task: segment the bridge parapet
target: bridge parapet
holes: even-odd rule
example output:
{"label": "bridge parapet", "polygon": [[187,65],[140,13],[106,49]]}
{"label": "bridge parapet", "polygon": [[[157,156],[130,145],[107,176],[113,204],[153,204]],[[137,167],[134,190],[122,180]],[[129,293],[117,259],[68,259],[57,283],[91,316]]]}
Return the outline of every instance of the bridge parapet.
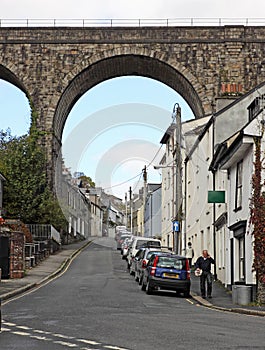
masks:
{"label": "bridge parapet", "polygon": [[179,18],[157,19],[121,19],[117,18],[112,19],[106,18],[104,19],[0,19],[0,27],[130,27],[163,26],[163,27],[178,26],[229,26],[241,25],[246,26],[265,26],[265,18]]}

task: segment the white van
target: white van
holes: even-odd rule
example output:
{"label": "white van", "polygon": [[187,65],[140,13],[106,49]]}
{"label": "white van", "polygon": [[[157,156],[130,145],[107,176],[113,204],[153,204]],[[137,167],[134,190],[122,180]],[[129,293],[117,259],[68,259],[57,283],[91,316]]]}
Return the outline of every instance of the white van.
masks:
{"label": "white van", "polygon": [[131,260],[134,259],[134,258],[140,247],[145,246],[149,248],[161,248],[161,241],[158,239],[151,238],[145,237],[140,237],[136,236],[134,238],[128,253],[127,257],[128,269],[129,269],[131,264]]}

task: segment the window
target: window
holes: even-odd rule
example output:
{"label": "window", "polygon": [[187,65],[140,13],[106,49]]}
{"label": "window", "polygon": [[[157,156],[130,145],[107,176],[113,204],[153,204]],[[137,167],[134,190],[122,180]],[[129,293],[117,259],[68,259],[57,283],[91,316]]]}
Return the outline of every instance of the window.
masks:
{"label": "window", "polygon": [[159,257],[159,260],[157,264],[157,267],[166,268],[173,268],[178,269],[180,270],[185,268],[185,259],[178,259],[170,257]]}
{"label": "window", "polygon": [[170,172],[168,172],[167,177],[167,181],[168,181],[167,185],[167,189],[170,189],[171,181]]}
{"label": "window", "polygon": [[237,164],[236,179],[236,189],[235,206],[235,210],[240,210],[242,207],[242,177],[243,165],[243,161],[241,161]]}
{"label": "window", "polygon": [[245,237],[243,236],[239,238],[239,280],[241,281],[245,281]]}

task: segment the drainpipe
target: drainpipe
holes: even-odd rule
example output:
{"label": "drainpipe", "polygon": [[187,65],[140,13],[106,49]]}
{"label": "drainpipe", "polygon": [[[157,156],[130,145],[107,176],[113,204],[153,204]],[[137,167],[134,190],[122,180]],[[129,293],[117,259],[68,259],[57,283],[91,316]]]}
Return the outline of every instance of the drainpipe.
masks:
{"label": "drainpipe", "polygon": [[[213,203],[213,240],[214,258],[215,262],[214,267],[214,279],[217,280],[217,274],[216,263],[217,265],[216,256],[216,228],[215,224],[216,218],[216,203]],[[212,139],[212,159],[214,155],[215,139],[215,116],[213,116],[213,121],[212,126],[213,124]],[[215,182],[216,178],[215,173],[215,169],[212,170],[213,178],[212,176],[213,182],[213,191],[217,190],[216,189],[216,184]]]}
{"label": "drainpipe", "polygon": [[185,159],[184,165],[185,169],[184,180],[184,208],[183,212],[184,218],[183,237],[183,245],[184,245],[183,249],[184,253],[186,253],[187,237],[187,224],[186,219],[187,201],[187,162]]}

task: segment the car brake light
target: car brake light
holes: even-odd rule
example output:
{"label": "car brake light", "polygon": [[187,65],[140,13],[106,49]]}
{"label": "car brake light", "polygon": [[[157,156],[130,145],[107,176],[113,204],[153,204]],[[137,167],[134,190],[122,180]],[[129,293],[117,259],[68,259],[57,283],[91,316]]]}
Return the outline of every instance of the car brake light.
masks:
{"label": "car brake light", "polygon": [[151,270],[150,275],[153,276],[155,275],[156,267],[152,267]]}
{"label": "car brake light", "polygon": [[190,279],[190,271],[189,262],[187,258],[186,260],[186,267],[187,275],[187,279]]}
{"label": "car brake light", "polygon": [[156,275],[155,274],[157,263],[159,259],[159,258],[160,257],[156,256],[153,263],[153,267],[151,268],[150,275],[152,276]]}
{"label": "car brake light", "polygon": [[158,263],[159,258],[157,255],[154,260],[153,267],[156,267],[157,265],[157,261]]}

